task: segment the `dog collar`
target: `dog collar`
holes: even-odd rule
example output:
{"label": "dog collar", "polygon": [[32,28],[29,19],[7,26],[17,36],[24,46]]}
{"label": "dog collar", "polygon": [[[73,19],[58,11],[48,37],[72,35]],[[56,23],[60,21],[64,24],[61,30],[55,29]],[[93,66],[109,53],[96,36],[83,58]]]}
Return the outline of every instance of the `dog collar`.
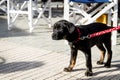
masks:
{"label": "dog collar", "polygon": [[77,40],[73,41],[76,43],[82,38],[80,38],[81,34],[80,29],[78,27],[76,28],[78,33],[78,37]]}
{"label": "dog collar", "polygon": [[77,40],[74,41],[74,43],[76,43],[80,40],[88,39],[92,38],[89,36],[91,35],[81,36],[81,33],[79,28],[77,28],[78,36]]}

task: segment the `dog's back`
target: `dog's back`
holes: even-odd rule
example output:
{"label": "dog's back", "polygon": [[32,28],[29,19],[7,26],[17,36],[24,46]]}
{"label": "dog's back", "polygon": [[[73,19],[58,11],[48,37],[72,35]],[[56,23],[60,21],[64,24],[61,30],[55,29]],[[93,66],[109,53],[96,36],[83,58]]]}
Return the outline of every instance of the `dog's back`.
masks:
{"label": "dog's back", "polygon": [[85,34],[90,34],[101,31],[111,28],[113,27],[109,26],[106,26],[108,25],[101,23],[99,23],[95,22],[97,23],[93,23],[86,25],[85,25],[76,26],[84,30],[86,31],[84,32],[88,32]]}

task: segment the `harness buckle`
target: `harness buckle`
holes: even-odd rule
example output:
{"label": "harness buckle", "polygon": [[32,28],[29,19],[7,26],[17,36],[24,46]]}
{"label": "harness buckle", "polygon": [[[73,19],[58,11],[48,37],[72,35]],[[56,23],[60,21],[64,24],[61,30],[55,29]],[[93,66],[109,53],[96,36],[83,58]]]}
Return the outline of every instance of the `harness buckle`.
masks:
{"label": "harness buckle", "polygon": [[90,35],[86,35],[88,36],[84,36],[79,39],[83,40],[86,39],[90,39]]}

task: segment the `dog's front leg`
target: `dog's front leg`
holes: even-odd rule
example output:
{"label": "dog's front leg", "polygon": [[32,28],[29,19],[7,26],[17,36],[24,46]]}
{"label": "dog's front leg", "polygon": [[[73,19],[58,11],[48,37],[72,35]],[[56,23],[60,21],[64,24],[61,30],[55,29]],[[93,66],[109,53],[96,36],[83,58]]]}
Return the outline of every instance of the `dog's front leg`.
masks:
{"label": "dog's front leg", "polygon": [[87,69],[85,73],[86,76],[92,76],[93,72],[92,74],[92,64],[91,60],[92,62],[91,57],[91,50],[89,49],[85,51],[86,64]]}
{"label": "dog's front leg", "polygon": [[64,71],[68,72],[72,71],[73,68],[76,62],[77,52],[78,50],[74,48],[71,48],[71,54],[70,63],[68,67],[63,69],[65,70]]}

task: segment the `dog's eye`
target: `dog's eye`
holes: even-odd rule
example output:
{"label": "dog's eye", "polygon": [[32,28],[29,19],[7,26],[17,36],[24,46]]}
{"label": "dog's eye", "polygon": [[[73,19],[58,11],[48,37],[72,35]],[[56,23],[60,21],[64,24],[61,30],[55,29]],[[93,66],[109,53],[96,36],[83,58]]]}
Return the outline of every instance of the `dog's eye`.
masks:
{"label": "dog's eye", "polygon": [[63,30],[61,27],[57,27],[56,30],[60,31],[64,31]]}

